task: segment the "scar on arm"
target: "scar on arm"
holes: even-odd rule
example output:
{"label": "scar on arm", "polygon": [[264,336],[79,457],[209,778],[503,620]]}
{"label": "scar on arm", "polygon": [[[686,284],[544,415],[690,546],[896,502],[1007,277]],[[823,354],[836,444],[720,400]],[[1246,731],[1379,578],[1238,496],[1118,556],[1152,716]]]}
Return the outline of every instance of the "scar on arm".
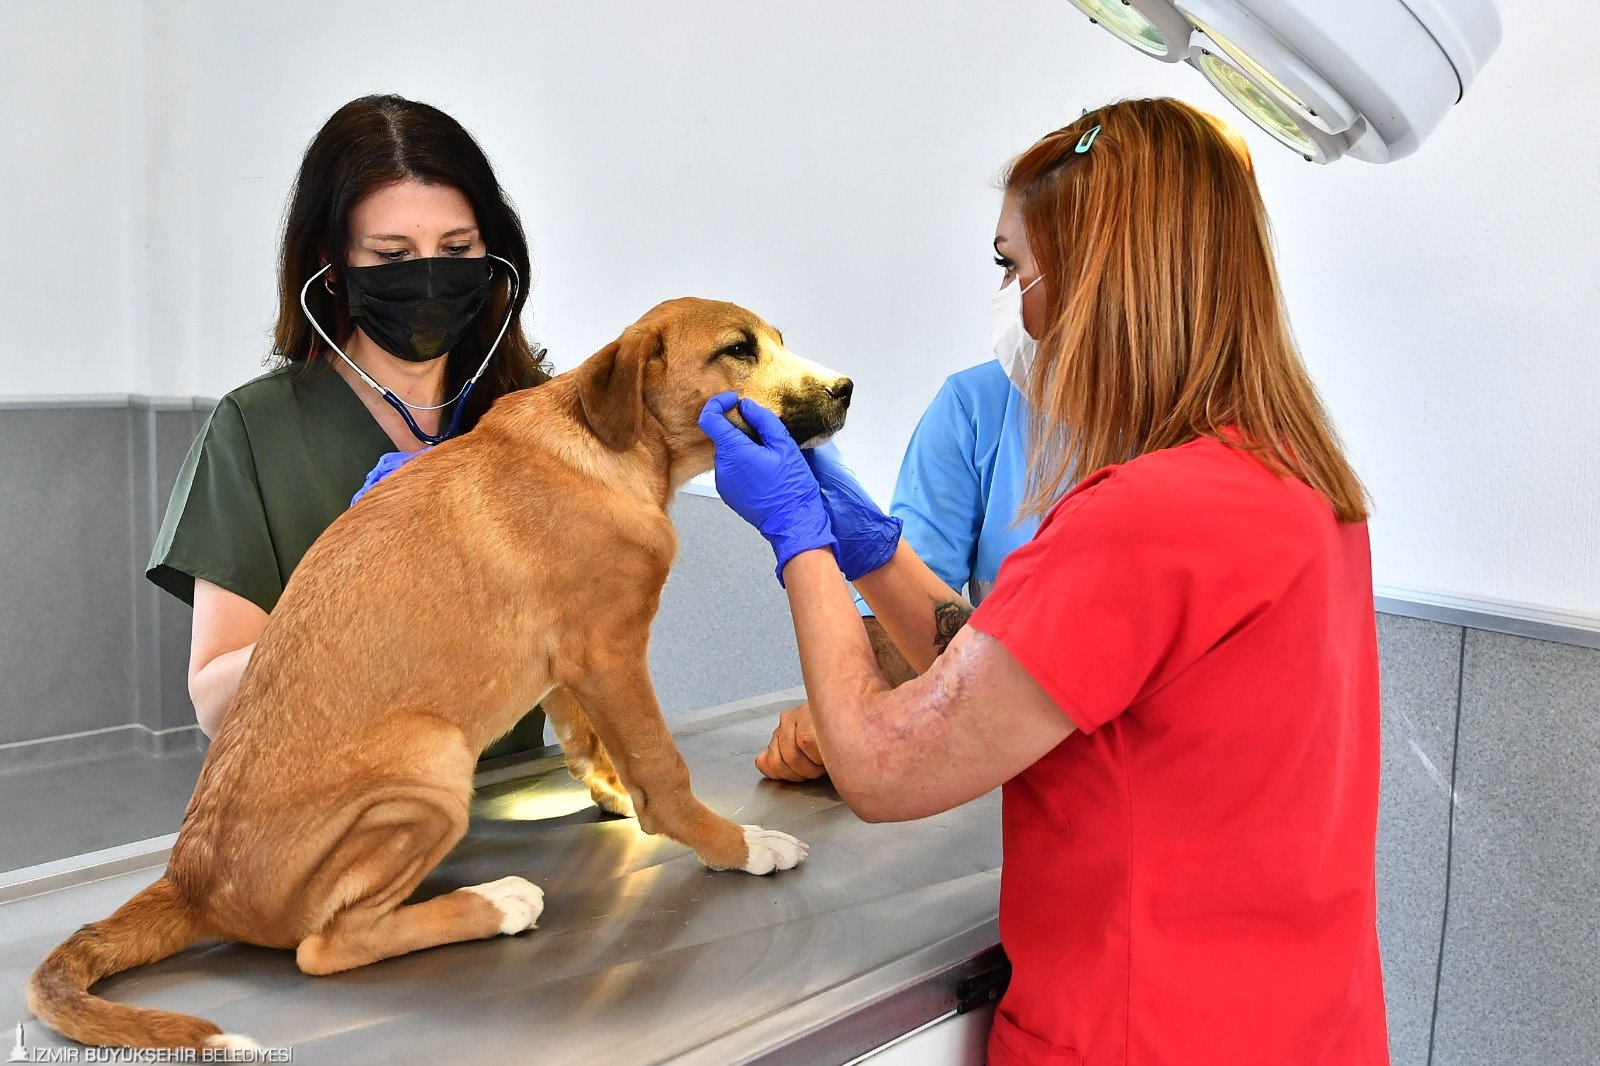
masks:
{"label": "scar on arm", "polygon": [[867,749],[881,755],[880,772],[894,771],[904,778],[937,773],[939,767],[948,763],[952,753],[951,715],[968,696],[979,649],[969,640],[966,645],[936,659],[930,669],[913,681],[886,694],[878,713],[869,715],[866,722],[869,739]]}

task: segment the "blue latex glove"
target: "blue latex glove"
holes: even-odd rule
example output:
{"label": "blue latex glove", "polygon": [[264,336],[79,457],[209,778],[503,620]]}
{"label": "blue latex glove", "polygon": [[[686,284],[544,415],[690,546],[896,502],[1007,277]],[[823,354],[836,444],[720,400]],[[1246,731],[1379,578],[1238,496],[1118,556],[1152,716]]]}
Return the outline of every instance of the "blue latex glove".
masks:
{"label": "blue latex glove", "polygon": [[[804,551],[819,548],[839,549],[818,484],[796,443],[776,415],[752,401],[728,392],[713,397],[704,407],[697,421],[715,446],[715,484],[721,498],[768,540],[777,558],[776,574],[781,585],[785,566],[792,557]],[[736,403],[743,418],[762,439],[756,443],[726,417]]]}
{"label": "blue latex glove", "polygon": [[846,578],[852,581],[885,565],[893,555],[901,538],[902,524],[900,519],[887,515],[863,489],[846,463],[837,446],[829,442],[814,449],[804,450],[803,454],[819,486],[833,532],[838,541],[837,560]]}
{"label": "blue latex glove", "polygon": [[367,476],[362,486],[351,499],[352,507],[366,493],[382,480],[409,461],[431,449],[426,447],[416,452],[395,452],[385,453]]}

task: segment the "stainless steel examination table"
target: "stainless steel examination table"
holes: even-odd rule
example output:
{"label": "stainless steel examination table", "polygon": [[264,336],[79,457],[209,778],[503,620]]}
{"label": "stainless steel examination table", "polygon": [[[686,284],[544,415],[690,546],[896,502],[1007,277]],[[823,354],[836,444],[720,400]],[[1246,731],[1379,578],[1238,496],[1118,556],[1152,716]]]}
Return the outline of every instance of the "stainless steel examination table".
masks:
{"label": "stainless steel examination table", "polygon": [[[292,1048],[294,1063],[845,1063],[956,1009],[958,994],[968,1005],[991,1001],[1004,977],[996,930],[1001,839],[998,794],[942,816],[907,824],[867,825],[846,809],[826,782],[784,786],[761,779],[751,761],[769,740],[776,712],[802,697],[793,689],[673,723],[700,799],[733,820],[786,830],[810,844],[810,857],[800,868],[768,877],[709,872],[683,847],[600,813],[554,752],[481,773],[469,835],[423,885],[421,896],[517,873],[545,889],[546,907],[538,929],[525,934],[433,949],[330,977],[305,977],[290,954],[230,943],[208,944],[96,986],[106,998],[197,1014],[272,1048]],[[160,872],[170,837],[0,877],[0,1040],[8,1045],[16,1022],[27,1018],[21,986],[39,960],[78,925],[104,917]],[[24,1036],[29,1047],[67,1043],[29,1019]]]}

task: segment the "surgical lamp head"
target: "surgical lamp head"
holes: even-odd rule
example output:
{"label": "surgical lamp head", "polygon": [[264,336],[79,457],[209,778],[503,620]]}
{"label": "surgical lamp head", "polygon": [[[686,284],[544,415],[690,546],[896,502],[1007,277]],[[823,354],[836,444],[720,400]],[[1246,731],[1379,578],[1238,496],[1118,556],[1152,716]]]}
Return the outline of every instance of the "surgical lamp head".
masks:
{"label": "surgical lamp head", "polygon": [[1392,162],[1414,152],[1464,94],[1500,42],[1502,25],[1492,0],[1070,0],[1092,20],[1146,55],[1167,62],[1184,62],[1196,68],[1228,100],[1276,140],[1314,162],[1329,163],[1346,155],[1372,162]]}

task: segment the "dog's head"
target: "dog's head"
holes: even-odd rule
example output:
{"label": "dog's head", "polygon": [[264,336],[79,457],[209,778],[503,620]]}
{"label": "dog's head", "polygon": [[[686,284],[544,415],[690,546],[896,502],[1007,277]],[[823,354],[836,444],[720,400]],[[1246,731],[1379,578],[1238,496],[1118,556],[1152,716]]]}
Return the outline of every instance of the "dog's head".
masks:
{"label": "dog's head", "polygon": [[[709,468],[710,444],[696,423],[702,407],[715,394],[732,391],[774,411],[802,447],[821,444],[843,427],[853,387],[849,378],[789,352],[780,333],[753,313],[735,304],[683,297],[658,305],[575,371],[582,418],[606,446],[619,452],[633,447],[650,419],[660,426],[676,459],[688,459],[688,453],[700,453],[696,467]],[[730,415],[743,428],[736,409]]]}

